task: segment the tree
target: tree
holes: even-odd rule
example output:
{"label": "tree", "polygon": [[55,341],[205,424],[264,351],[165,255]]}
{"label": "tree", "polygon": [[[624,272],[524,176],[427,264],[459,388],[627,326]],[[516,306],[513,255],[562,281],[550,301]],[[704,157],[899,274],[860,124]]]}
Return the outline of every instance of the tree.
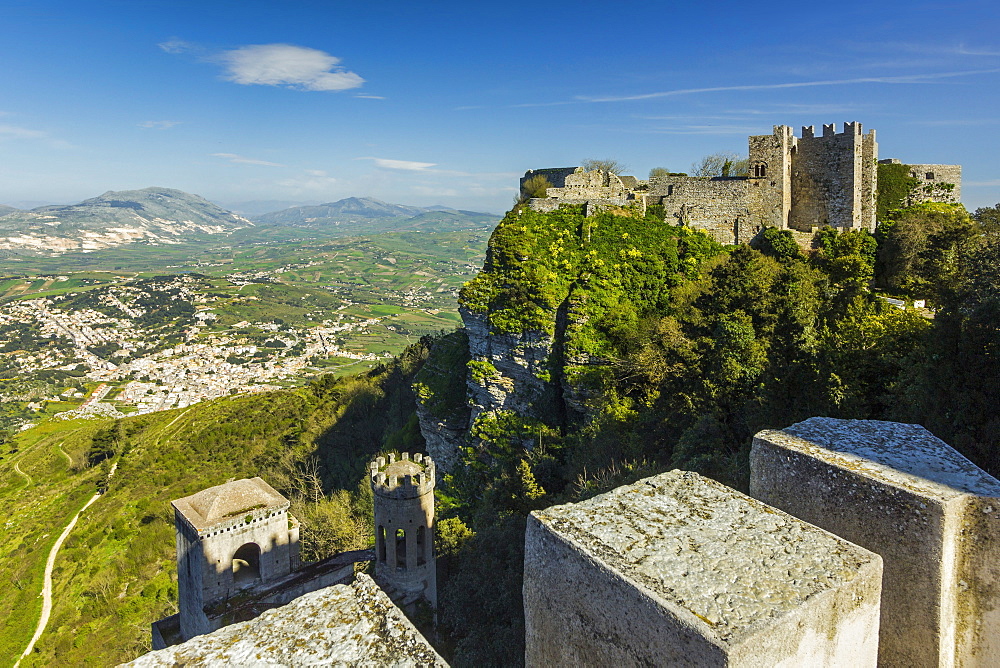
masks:
{"label": "tree", "polygon": [[539,174],[526,179],[521,186],[521,190],[517,199],[516,203],[522,203],[533,198],[542,198],[546,197],[547,191],[552,185],[545,176]]}
{"label": "tree", "polygon": [[599,170],[618,175],[622,173],[628,169],[627,165],[610,158],[604,159],[586,159],[581,162],[582,168],[586,171],[590,171]]}
{"label": "tree", "polygon": [[771,227],[767,227],[750,243],[751,247],[760,251],[764,254],[772,257],[783,263],[787,263],[793,260],[802,259],[802,255],[798,245],[792,233],[788,230],[781,230]]}
{"label": "tree", "polygon": [[878,273],[879,283],[891,289],[898,290],[914,297],[927,297],[940,302],[944,293],[955,289],[960,278],[959,271],[962,259],[982,243],[981,229],[970,217],[962,205],[926,202],[894,212],[894,220],[882,224],[877,231],[881,241],[878,254]]}
{"label": "tree", "polygon": [[692,165],[692,171],[695,176],[706,177],[717,177],[746,176],[749,171],[749,159],[732,152],[721,152],[708,155]]}
{"label": "tree", "polygon": [[662,167],[655,167],[649,170],[649,180],[653,180],[655,178],[660,178],[669,176],[671,173],[668,168]]}

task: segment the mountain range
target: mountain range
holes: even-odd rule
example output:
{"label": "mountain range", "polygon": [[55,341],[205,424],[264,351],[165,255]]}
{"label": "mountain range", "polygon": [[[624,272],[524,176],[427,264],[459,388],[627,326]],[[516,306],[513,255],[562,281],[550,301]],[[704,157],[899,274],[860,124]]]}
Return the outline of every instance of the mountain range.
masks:
{"label": "mountain range", "polygon": [[0,216],[0,251],[59,254],[71,251],[90,251],[133,243],[160,244],[176,243],[206,235],[226,233],[252,225],[249,220],[225,210],[199,196],[172,189],[151,187],[140,190],[110,191],[74,205],[49,205],[25,211],[16,210]]}
{"label": "mountain range", "polygon": [[25,211],[0,205],[0,255],[59,255],[69,252],[86,252],[131,244],[160,245],[210,240],[214,236],[227,236],[238,230],[244,230],[240,237],[254,236],[254,228],[305,228],[333,236],[347,236],[420,229],[456,229],[467,225],[496,222],[500,217],[493,214],[456,210],[445,207],[420,207],[392,204],[369,198],[349,198],[327,204],[294,207],[247,218],[212,203],[200,196],[168,188],[151,187],[139,190],[111,191],[73,205],[48,205]]}

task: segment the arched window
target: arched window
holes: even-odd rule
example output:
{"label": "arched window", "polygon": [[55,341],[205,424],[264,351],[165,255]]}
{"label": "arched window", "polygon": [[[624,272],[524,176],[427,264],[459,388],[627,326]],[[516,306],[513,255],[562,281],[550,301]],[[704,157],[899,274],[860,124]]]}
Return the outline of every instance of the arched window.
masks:
{"label": "arched window", "polygon": [[405,531],[401,528],[396,530],[395,538],[396,556],[396,564],[398,570],[406,570],[406,540]]}
{"label": "arched window", "polygon": [[377,558],[380,563],[385,563],[386,559],[386,533],[384,525],[379,525],[377,531]]}
{"label": "arched window", "polygon": [[234,581],[238,586],[243,586],[253,584],[261,579],[260,568],[260,547],[255,543],[251,542],[243,545],[235,553],[232,560],[232,565]]}
{"label": "arched window", "polygon": [[422,525],[417,528],[416,539],[416,555],[417,557],[416,562],[419,567],[426,563],[426,528]]}

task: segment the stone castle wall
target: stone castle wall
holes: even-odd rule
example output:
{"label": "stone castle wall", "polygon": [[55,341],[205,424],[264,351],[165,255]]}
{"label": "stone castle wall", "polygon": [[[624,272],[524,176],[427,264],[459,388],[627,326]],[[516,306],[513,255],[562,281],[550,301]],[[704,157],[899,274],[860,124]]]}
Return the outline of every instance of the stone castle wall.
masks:
{"label": "stone castle wall", "polygon": [[736,177],[678,177],[666,176],[653,179],[649,185],[649,193],[643,196],[644,206],[659,205],[664,206],[665,220],[671,224],[686,224],[706,231],[721,243],[747,243],[762,227],[762,220],[753,220],[747,204],[749,187],[747,179]]}
{"label": "stone castle wall", "polygon": [[[816,136],[813,126],[803,127],[801,137],[795,137],[790,126],[776,125],[770,135],[749,136],[749,174],[744,177],[695,177],[661,176],[646,182],[597,170],[590,172],[567,168],[528,171],[522,181],[538,174],[552,175],[553,186],[544,197],[530,200],[531,209],[550,212],[563,204],[584,205],[587,216],[608,208],[635,205],[643,212],[650,206],[664,205],[667,222],[683,221],[704,230],[723,243],[745,243],[766,226],[808,233],[827,225],[842,230],[875,230],[876,223],[877,173],[878,147],[874,130],[864,133],[860,123],[848,122],[839,133],[835,124],[824,125],[822,135]],[[943,165],[913,165],[922,182],[915,194],[924,200],[957,202],[960,197],[960,166]]]}
{"label": "stone castle wall", "polygon": [[925,201],[948,203],[959,203],[961,198],[961,165],[927,164],[910,164],[910,176],[916,178],[919,182],[910,198],[913,203]]}

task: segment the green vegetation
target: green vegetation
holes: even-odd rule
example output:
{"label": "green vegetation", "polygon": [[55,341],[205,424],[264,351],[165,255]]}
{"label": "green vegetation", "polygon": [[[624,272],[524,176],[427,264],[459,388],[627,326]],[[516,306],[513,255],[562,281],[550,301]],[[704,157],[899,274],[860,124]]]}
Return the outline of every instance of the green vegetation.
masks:
{"label": "green vegetation", "polygon": [[[520,208],[507,215],[490,238],[487,266],[460,291],[461,305],[486,317],[495,334],[551,346],[545,363],[526,377],[544,391],[522,394],[528,409],[483,411],[469,428],[455,469],[438,483],[439,618],[434,642],[454,665],[517,665],[524,660],[521,580],[524,520],[533,509],[584,498],[672,467],[696,470],[743,490],[747,485],[751,435],[816,416],[918,421],[995,475],[1000,473],[1000,424],[994,406],[1000,387],[1000,276],[1000,205],[969,215],[957,205],[924,204],[892,211],[876,233],[822,229],[804,253],[786,231],[766,230],[751,247],[724,248],[703,233],[649,216],[603,214],[586,219],[574,206],[544,214]],[[413,407],[417,396],[435,418],[461,425],[469,414],[467,379],[490,390],[514,384],[491,360],[471,357],[466,332],[421,339],[397,361],[355,377],[326,377],[295,389],[199,404],[187,409],[110,421],[45,423],[12,438],[0,464],[0,498],[9,507],[8,542],[24,557],[0,561],[0,574],[16,586],[0,603],[4,620],[32,618],[47,545],[96,486],[109,488],[74,531],[56,577],[58,607],[33,663],[121,660],[142,649],[148,622],[172,611],[175,599],[168,501],[234,476],[261,475],[292,498],[303,527],[304,554],[316,556],[370,542],[365,462],[378,451],[423,449]],[[259,300],[282,305],[282,318],[297,319],[325,307],[307,279],[328,280],[321,265],[287,268],[280,283],[252,283],[233,294],[219,282],[205,290],[218,293],[220,318],[244,319]],[[31,633],[9,621],[0,634],[0,657],[14,658]],[[870,286],[930,299],[937,312],[892,306]],[[245,265],[275,263],[285,250],[272,245],[240,250]],[[388,279],[401,261],[395,251],[376,263]],[[372,275],[357,275],[357,284],[371,287]],[[115,478],[106,477],[112,462],[120,464]],[[344,257],[360,250],[338,246]],[[371,313],[388,307],[371,302]]]}
{"label": "green vegetation", "polygon": [[[10,666],[26,645],[41,606],[38,596],[47,552],[64,525],[99,486],[108,490],[82,517],[62,549],[54,572],[54,606],[49,628],[25,665],[107,665],[129,659],[149,649],[149,623],[177,610],[171,501],[234,477],[261,475],[293,501],[293,512],[302,523],[303,558],[315,558],[371,544],[371,497],[363,478],[368,460],[383,449],[422,450],[422,440],[414,427],[414,400],[409,385],[427,353],[425,342],[408,349],[400,359],[359,376],[339,379],[329,376],[292,390],[206,402],[184,409],[110,421],[49,422],[22,433],[5,445],[0,470],[0,497],[6,509],[5,544],[13,551],[0,561],[0,577],[11,583],[0,603],[0,661]],[[118,463],[117,474],[108,478],[111,463]]]}
{"label": "green vegetation", "polygon": [[516,199],[516,203],[522,203],[533,198],[542,198],[546,197],[547,189],[553,186],[544,175],[536,175],[525,180],[521,186],[520,193]]}
{"label": "green vegetation", "polygon": [[[905,420],[923,423],[993,473],[1000,473],[1000,425],[990,403],[1000,390],[1000,369],[990,353],[1000,342],[998,209],[980,210],[972,221],[958,205],[925,204],[898,211],[880,233],[819,231],[808,254],[799,251],[789,233],[764,232],[754,245],[726,251],[711,243],[691,244],[697,233],[633,218],[607,215],[586,219],[569,207],[547,215],[521,211],[504,219],[490,240],[490,262],[460,295],[466,308],[486,314],[495,332],[552,337],[549,370],[534,377],[547,388],[523,414],[506,411],[483,412],[471,427],[461,466],[441,485],[442,516],[458,519],[474,533],[449,560],[449,576],[439,582],[442,628],[457,665],[518,663],[521,655],[520,543],[526,514],[533,508],[580,499],[646,475],[676,467],[698,471],[743,490],[747,485],[751,435],[764,428],[779,428],[816,415],[851,418]],[[872,280],[924,290],[939,308],[936,318],[893,306],[869,289]],[[469,362],[472,382],[502,385],[482,359]],[[429,391],[429,400],[459,408]]]}
{"label": "green vegetation", "polygon": [[703,177],[722,177],[747,176],[749,172],[749,158],[731,152],[722,152],[708,155],[692,165],[691,169],[694,176]]}
{"label": "green vegetation", "polygon": [[889,219],[891,211],[904,207],[920,181],[910,176],[911,169],[909,165],[903,164],[877,164],[877,179],[878,187],[876,209],[876,220],[885,221]]}

